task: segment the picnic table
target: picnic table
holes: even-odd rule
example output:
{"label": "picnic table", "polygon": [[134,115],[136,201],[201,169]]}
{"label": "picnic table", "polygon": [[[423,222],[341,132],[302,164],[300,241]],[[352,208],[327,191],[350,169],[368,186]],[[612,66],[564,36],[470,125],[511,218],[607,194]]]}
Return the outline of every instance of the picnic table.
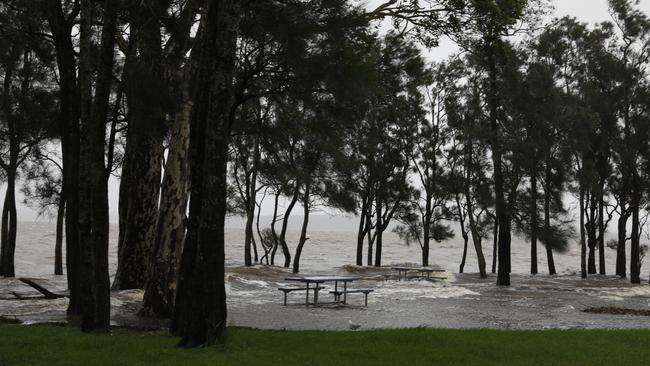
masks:
{"label": "picnic table", "polygon": [[[335,301],[340,303],[340,295],[343,295],[343,299],[342,303],[345,304],[347,299],[347,284],[360,279],[360,277],[354,276],[305,276],[303,277],[289,277],[284,279],[287,281],[291,281],[304,283],[306,286],[306,305],[309,305],[309,291],[311,285],[315,285],[314,288],[318,289],[324,282],[334,282],[334,291],[331,292],[335,295]],[[318,305],[318,290],[314,290],[314,305]],[[341,282],[343,286],[343,290],[339,292],[339,282]]]}
{"label": "picnic table", "polygon": [[[402,273],[404,274],[404,278],[407,279],[407,272],[411,271],[412,272],[419,272],[421,279],[428,279],[432,278],[430,273],[439,272],[445,272],[445,270],[441,268],[423,267],[394,266],[390,268],[398,272],[398,281],[401,281],[402,277]],[[439,279],[446,279],[446,277],[433,277]]]}

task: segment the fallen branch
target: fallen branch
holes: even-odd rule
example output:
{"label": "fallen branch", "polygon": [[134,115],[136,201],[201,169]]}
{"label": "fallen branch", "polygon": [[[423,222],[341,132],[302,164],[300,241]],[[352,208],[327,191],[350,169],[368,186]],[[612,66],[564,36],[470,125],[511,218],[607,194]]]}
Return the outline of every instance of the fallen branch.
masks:
{"label": "fallen branch", "polygon": [[[18,278],[18,280],[30,286],[45,296],[46,299],[57,299],[61,298],[70,297],[68,295],[59,293],[55,293],[48,290],[42,286],[37,283],[33,280],[26,278]],[[20,295],[13,293],[17,298],[25,298]]]}

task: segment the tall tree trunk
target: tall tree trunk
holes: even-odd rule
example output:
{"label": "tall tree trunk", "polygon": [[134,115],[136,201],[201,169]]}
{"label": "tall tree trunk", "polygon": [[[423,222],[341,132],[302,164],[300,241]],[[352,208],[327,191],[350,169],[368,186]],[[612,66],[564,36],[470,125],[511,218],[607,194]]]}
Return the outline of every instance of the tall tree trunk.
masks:
{"label": "tall tree trunk", "polygon": [[296,181],[294,190],[292,198],[284,214],[282,226],[279,238],[279,244],[282,249],[285,260],[284,265],[285,268],[289,268],[291,261],[291,257],[286,240],[286,235],[289,223],[290,215],[298,199],[301,183],[298,181]]}
{"label": "tall tree trunk", "polygon": [[[279,202],[280,191],[279,190],[275,192],[274,203],[274,211],[272,220],[271,225],[271,231],[273,239],[273,246],[270,254],[271,265],[275,265],[275,257],[277,250],[279,246],[279,238],[275,229],[275,225],[277,221],[277,217]],[[268,255],[267,258],[268,260]]]}
{"label": "tall tree trunk", "polygon": [[55,262],[54,275],[63,275],[63,263],[62,256],[63,236],[65,213],[65,208],[66,204],[65,197],[61,194],[58,205],[57,212],[56,228],[55,249]]}
{"label": "tall tree trunk", "polygon": [[493,241],[492,256],[492,260],[491,273],[496,273],[497,264],[498,250],[498,234],[499,230],[498,221],[495,217],[493,228]]}
{"label": "tall tree trunk", "polygon": [[208,113],[201,113],[192,127],[190,143],[194,151],[191,156],[194,161],[192,167],[190,212],[188,222],[188,229],[179,272],[179,285],[176,302],[176,309],[170,330],[183,338],[178,345],[185,347],[194,347],[222,342],[225,334],[227,313],[224,277],[225,273],[224,226],[226,211],[228,141],[230,133],[230,113],[232,105],[232,87],[236,45],[236,36],[240,15],[239,2],[231,0],[216,0],[208,4],[205,20],[205,35],[196,46],[203,50],[199,64],[199,80],[206,80],[207,100],[202,98],[201,103]]}
{"label": "tall tree trunk", "polygon": [[466,263],[466,259],[468,250],[468,244],[469,238],[467,234],[464,229],[462,229],[463,247],[463,252],[459,268],[459,273],[464,273],[464,268]]}
{"label": "tall tree trunk", "polygon": [[381,267],[381,263],[383,232],[383,228],[384,224],[382,220],[383,220],[383,210],[382,206],[383,204],[380,198],[377,196],[376,203],[376,214],[377,216],[375,234],[375,242],[374,267]]}
{"label": "tall tree trunk", "polygon": [[293,263],[293,273],[299,273],[300,263],[301,254],[305,243],[308,239],[306,235],[309,220],[310,206],[310,188],[311,182],[308,178],[305,183],[305,187],[303,199],[303,221],[299,241],[296,250]]}
{"label": "tall tree trunk", "polygon": [[605,233],[604,210],[604,180],[601,180],[599,187],[598,198],[598,240],[599,262],[599,274],[604,275],[606,274],[605,255]]}
{"label": "tall tree trunk", "polygon": [[427,193],[426,194],[425,215],[422,223],[423,225],[422,255],[422,266],[426,268],[429,264],[430,240],[430,232],[432,216],[433,212],[431,207],[432,205],[432,198],[431,194]]}
{"label": "tall tree trunk", "polygon": [[494,182],[496,214],[499,226],[498,245],[498,262],[497,285],[502,286],[510,286],[510,234],[511,224],[504,193],[504,181],[502,169],[502,158],[500,132],[498,123],[497,66],[494,51],[489,51],[489,75],[490,91],[489,100],[492,156],[494,173]]}
{"label": "tall tree trunk", "polygon": [[[108,185],[105,164],[105,145],[106,123],[111,86],[117,16],[116,5],[108,0],[104,1],[103,10],[101,40],[99,59],[92,58],[92,24],[96,21],[93,12],[94,4],[87,0],[82,0],[81,5],[80,48],[80,66],[79,70],[81,103],[80,171],[85,172],[80,177],[79,195],[80,199],[79,224],[81,293],[83,314],[82,321],[82,330],[89,331],[108,332],[110,320],[110,289],[108,267]],[[93,101],[93,86],[92,79],[94,63],[97,63],[97,77],[94,84],[95,96]]]}
{"label": "tall tree trunk", "polygon": [[80,111],[80,97],[77,78],[77,71],[76,52],[72,40],[72,29],[75,25],[75,18],[63,13],[62,1],[49,1],[45,3],[48,22],[54,42],[60,89],[60,110],[59,123],[61,127],[61,143],[63,166],[63,174],[62,191],[66,199],[65,229],[66,247],[66,265],[67,281],[70,297],[67,311],[68,315],[82,315],[80,291],[78,215],[79,211],[79,153],[80,131],[79,127]]}
{"label": "tall tree trunk", "polygon": [[153,20],[165,13],[160,4],[152,1],[145,1],[131,6],[129,13],[130,31],[130,46],[132,50],[127,57],[125,64],[124,89],[129,109],[129,123],[127,136],[126,157],[128,163],[122,173],[124,178],[122,184],[127,183],[128,190],[125,196],[126,221],[120,235],[122,240],[119,244],[118,265],[112,289],[127,289],[144,288],[151,274],[157,233],[158,206],[161,180],[161,171],[163,155],[163,142],[165,134],[165,115],[163,109],[166,88],[164,74],[159,22]]}
{"label": "tall tree trunk", "polygon": [[556,270],[554,260],[552,245],[550,241],[550,232],[551,228],[550,221],[551,189],[551,171],[550,158],[547,157],[546,164],[544,196],[544,221],[545,245],[547,258],[547,262],[549,273],[549,275],[556,275]]}
{"label": "tall tree trunk", "polygon": [[14,262],[16,242],[17,221],[17,217],[15,195],[15,188],[16,172],[12,161],[6,169],[7,187],[3,209],[1,231],[1,245],[2,247],[0,259],[0,276],[11,277],[15,277],[15,267]]}
{"label": "tall tree trunk", "polygon": [[536,275],[538,272],[537,247],[538,231],[537,197],[537,173],[536,166],[537,162],[536,161],[533,163],[533,167],[531,171],[531,188],[530,214],[531,220],[531,234],[530,238],[531,242],[531,274]]}
{"label": "tall tree trunk", "polygon": [[362,261],[363,253],[364,238],[369,233],[367,229],[369,226],[366,220],[366,212],[369,208],[368,200],[369,196],[368,190],[367,189],[362,198],[362,204],[360,212],[360,217],[357,236],[356,259],[356,265],[361,266],[363,265]]}
{"label": "tall tree trunk", "polygon": [[628,209],[621,198],[620,205],[620,209],[621,213],[618,219],[618,240],[617,247],[616,270],[616,274],[622,278],[626,278],[627,275],[626,260],[627,223],[629,216]]}
{"label": "tall tree trunk", "polygon": [[592,190],[588,195],[587,201],[588,203],[588,220],[586,224],[587,235],[588,255],[588,273],[593,274],[597,273],[596,264],[596,260],[595,251],[597,247],[597,238],[596,234],[597,226],[597,219],[596,215],[597,207],[597,196]]}
{"label": "tall tree trunk", "polygon": [[579,199],[580,209],[580,232],[581,254],[581,278],[587,278],[587,266],[586,262],[587,250],[586,238],[585,227],[585,189],[582,183],[580,183],[580,195]]}
{"label": "tall tree trunk", "polygon": [[[259,150],[259,136],[255,134],[254,141],[254,148],[252,170],[251,177],[249,178],[248,190],[247,194],[248,198],[246,213],[247,217],[245,228],[244,258],[245,266],[252,266],[251,249],[253,241],[253,222],[255,217],[256,199],[257,164],[258,165],[260,151]],[[257,252],[255,255],[255,260],[257,263]]]}
{"label": "tall tree trunk", "polygon": [[185,234],[185,226],[186,214],[189,191],[189,149],[190,127],[194,105],[194,99],[191,95],[195,84],[194,70],[188,70],[181,94],[183,99],[178,106],[173,124],[169,149],[161,191],[160,205],[158,212],[155,252],[152,275],[146,286],[143,301],[143,306],[139,315],[166,318],[173,314],[177,272]]}
{"label": "tall tree trunk", "polygon": [[636,172],[633,176],[633,187],[631,204],[630,208],[632,212],[631,239],[630,244],[630,281],[634,284],[640,284],[640,269],[641,265],[640,250],[640,206],[641,194],[639,186],[640,184],[638,175]]}

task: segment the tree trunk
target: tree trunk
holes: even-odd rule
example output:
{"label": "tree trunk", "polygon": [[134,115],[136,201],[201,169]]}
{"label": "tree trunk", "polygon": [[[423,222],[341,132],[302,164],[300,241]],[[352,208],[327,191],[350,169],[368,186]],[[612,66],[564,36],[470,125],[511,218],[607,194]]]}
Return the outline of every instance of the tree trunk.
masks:
{"label": "tree trunk", "polygon": [[286,210],[283,217],[283,221],[281,231],[279,238],[279,243],[282,249],[285,260],[284,265],[285,268],[289,268],[291,261],[291,257],[286,240],[286,236],[290,215],[298,199],[299,192],[301,183],[297,181],[292,198],[289,205]]}
{"label": "tree trunk", "polygon": [[587,278],[587,270],[586,257],[587,247],[586,243],[585,222],[584,218],[585,216],[585,189],[582,185],[580,182],[580,195],[579,199],[580,209],[580,231],[581,253],[581,278]]}
{"label": "tree trunk", "polygon": [[279,246],[279,239],[277,233],[275,229],[275,225],[277,221],[277,217],[279,201],[280,191],[278,190],[275,194],[274,205],[274,209],[273,218],[271,224],[271,230],[273,238],[273,247],[270,254],[271,260],[271,265],[275,265],[275,257],[277,250]]}
{"label": "tree trunk", "polygon": [[640,268],[641,264],[640,251],[640,207],[641,193],[639,187],[639,179],[638,174],[634,173],[633,176],[633,185],[632,198],[630,208],[632,212],[631,238],[630,245],[630,281],[634,284],[640,284]]}
{"label": "tree trunk", "polygon": [[[246,213],[247,217],[245,228],[244,259],[245,266],[252,266],[251,249],[253,238],[253,222],[255,217],[256,199],[257,164],[259,160],[259,136],[255,134],[254,141],[254,146],[253,163],[251,176],[249,179],[247,196],[248,200]],[[255,260],[257,263],[257,253],[255,256]]]}
{"label": "tree trunk", "polygon": [[299,242],[297,246],[294,258],[293,265],[293,273],[299,273],[300,260],[302,251],[305,243],[308,239],[306,235],[307,231],[310,209],[310,186],[311,184],[309,179],[306,180],[303,201],[303,220]]}
{"label": "tree trunk", "polygon": [[553,254],[552,246],[550,242],[550,232],[551,228],[550,223],[550,215],[551,193],[551,169],[550,154],[548,152],[546,162],[545,182],[544,199],[544,228],[546,239],[545,248],[546,246],[547,262],[549,271],[549,275],[555,275],[556,271]]}
{"label": "tree trunk", "polygon": [[202,98],[200,109],[206,109],[208,113],[201,113],[192,126],[190,143],[193,150],[191,172],[191,196],[187,235],[179,272],[179,286],[176,301],[176,309],[170,330],[183,338],[178,345],[184,347],[194,347],[222,342],[225,334],[227,313],[224,278],[225,272],[224,225],[226,210],[228,140],[230,133],[230,112],[232,104],[232,86],[236,45],[236,37],[240,14],[238,2],[230,0],[218,0],[209,3],[205,19],[205,35],[196,46],[203,50],[199,64],[199,80],[205,83],[208,99]]}
{"label": "tree trunk", "polygon": [[184,241],[186,214],[189,191],[189,150],[190,128],[194,103],[194,99],[190,94],[195,83],[194,70],[188,70],[185,82],[182,93],[183,99],[179,104],[172,128],[170,144],[161,191],[160,204],[158,212],[155,252],[152,275],[146,286],[143,301],[143,306],[138,315],[167,318],[172,316],[174,308],[174,300],[178,267]]}
{"label": "tree trunk", "polygon": [[533,162],[534,166],[531,172],[531,199],[530,203],[531,231],[531,274],[536,275],[538,272],[537,247],[538,229],[537,201],[537,179],[536,162]]}
{"label": "tree trunk", "polygon": [[621,199],[620,204],[620,209],[621,213],[618,220],[618,236],[617,251],[616,270],[616,274],[622,278],[626,278],[627,272],[626,265],[627,267],[626,260],[627,223],[629,215],[628,209]]}
{"label": "tree trunk", "polygon": [[67,281],[70,297],[67,310],[68,315],[81,315],[82,311],[81,307],[79,265],[80,261],[79,252],[78,218],[79,206],[79,138],[80,101],[77,77],[76,51],[72,41],[72,29],[75,25],[74,21],[69,21],[64,14],[61,1],[50,1],[45,3],[48,22],[54,42],[60,89],[60,108],[59,123],[61,127],[61,143],[63,166],[63,174],[62,191],[66,199],[65,230],[66,244],[66,265]]}
{"label": "tree trunk", "polygon": [[598,199],[598,241],[599,263],[599,274],[604,275],[606,274],[605,255],[605,234],[604,211],[604,181],[601,181],[599,186]]}
{"label": "tree trunk", "polygon": [[356,258],[355,262],[357,266],[362,266],[363,248],[364,239],[366,234],[365,227],[366,226],[365,221],[365,201],[362,206],[360,216],[358,230],[357,235]]}
{"label": "tree trunk", "polygon": [[62,194],[59,199],[59,202],[57,210],[56,233],[55,244],[55,262],[54,275],[63,275],[63,265],[62,254],[63,234],[64,226],[65,210],[66,202],[64,197]]}
{"label": "tree trunk", "polygon": [[15,277],[15,266],[14,264],[16,241],[17,222],[16,221],[17,217],[15,195],[15,187],[16,171],[11,162],[9,167],[6,171],[7,177],[7,187],[3,209],[1,231],[1,245],[2,247],[0,259],[0,276],[11,277]]}
{"label": "tree trunk", "polygon": [[[110,320],[110,289],[108,267],[108,188],[105,164],[105,146],[106,120],[112,79],[113,53],[116,30],[117,14],[115,4],[108,0],[104,2],[102,20],[101,45],[98,59],[91,56],[93,32],[92,25],[96,20],[92,10],[94,6],[87,0],[82,0],[81,5],[80,48],[80,66],[79,70],[81,103],[81,120],[82,124],[80,144],[80,169],[84,174],[80,175],[79,195],[80,199],[79,223],[81,295],[83,314],[81,327],[85,331],[108,332]],[[93,101],[93,86],[92,79],[94,62],[97,64],[97,77],[94,84],[95,96]]]}
{"label": "tree trunk", "polygon": [[597,196],[593,192],[589,192],[587,200],[588,204],[588,220],[586,224],[587,237],[588,255],[588,273],[593,274],[597,273],[596,264],[596,259],[595,252],[597,245],[597,238],[596,234],[597,226],[597,219],[596,215],[597,207]]}
{"label": "tree trunk", "polygon": [[129,13],[129,20],[131,29],[130,42],[131,51],[128,55],[125,63],[124,90],[129,109],[129,120],[125,158],[129,162],[122,171],[123,179],[122,184],[128,184],[124,203],[126,212],[125,225],[120,228],[122,242],[119,242],[118,265],[112,289],[127,289],[144,288],[151,274],[157,233],[158,205],[160,190],[163,153],[163,142],[165,134],[165,114],[163,110],[166,88],[164,74],[159,23],[150,19],[157,17],[163,9],[159,9],[160,5],[154,2],[145,1],[132,6]]}
{"label": "tree trunk", "polygon": [[423,225],[422,255],[422,266],[426,268],[429,264],[430,240],[430,231],[432,215],[433,213],[431,208],[432,204],[432,199],[431,195],[427,193],[425,208],[425,213],[424,218],[422,223]]}
{"label": "tree trunk", "polygon": [[464,273],[464,268],[466,263],[466,259],[468,248],[468,243],[469,239],[467,234],[466,234],[464,230],[463,231],[463,236],[462,234],[464,244],[463,247],[463,252],[461,261],[459,269],[459,273]]}
{"label": "tree trunk", "polygon": [[376,203],[376,213],[377,217],[376,221],[375,238],[375,252],[374,267],[381,267],[381,257],[383,233],[383,228],[384,224],[382,220],[383,211],[381,199],[377,196]]}
{"label": "tree trunk", "polygon": [[496,273],[498,252],[498,236],[499,228],[497,219],[495,218],[494,224],[493,227],[493,239],[492,258],[492,262],[491,273]]}

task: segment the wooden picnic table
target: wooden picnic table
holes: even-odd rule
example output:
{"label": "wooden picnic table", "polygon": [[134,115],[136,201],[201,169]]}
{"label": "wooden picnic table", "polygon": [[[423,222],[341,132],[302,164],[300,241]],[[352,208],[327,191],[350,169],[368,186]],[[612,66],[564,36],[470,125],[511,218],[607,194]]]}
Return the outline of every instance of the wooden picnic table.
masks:
{"label": "wooden picnic table", "polygon": [[[334,291],[338,293],[338,286],[341,281],[343,285],[343,299],[342,303],[345,304],[347,299],[347,283],[361,279],[357,276],[325,276],[319,275],[317,276],[303,276],[289,277],[284,279],[287,281],[291,281],[300,282],[305,284],[307,289],[306,294],[306,305],[309,305],[309,289],[311,284],[313,284],[317,287],[326,282],[335,282],[335,287]],[[314,305],[318,305],[318,291],[314,291]],[[340,297],[338,301],[340,303]]]}
{"label": "wooden picnic table", "polygon": [[398,281],[401,281],[402,273],[404,273],[404,278],[406,279],[407,272],[411,271],[414,272],[420,272],[422,279],[428,278],[427,279],[431,278],[431,273],[438,272],[445,272],[445,270],[441,268],[423,267],[415,267],[399,266],[391,267],[391,269],[398,272]]}

